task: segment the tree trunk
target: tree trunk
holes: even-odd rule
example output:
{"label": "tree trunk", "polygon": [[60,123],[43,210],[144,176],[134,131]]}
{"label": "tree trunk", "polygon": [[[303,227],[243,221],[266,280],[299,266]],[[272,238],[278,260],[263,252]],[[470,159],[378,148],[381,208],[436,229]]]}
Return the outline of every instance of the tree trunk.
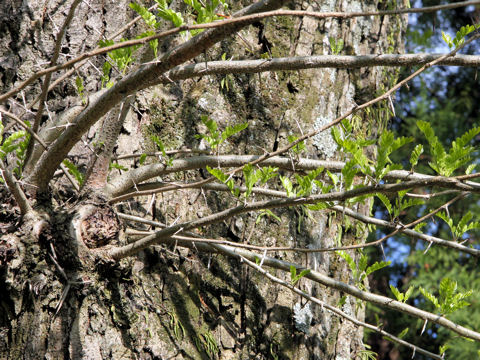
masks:
{"label": "tree trunk", "polygon": [[[234,203],[227,193],[193,190],[157,195],[154,201],[124,203],[112,208],[89,198],[71,202],[72,190],[60,181],[52,181],[52,201],[40,203],[46,215],[44,219],[20,219],[6,191],[1,192],[0,233],[0,358],[15,359],[247,359],[355,359],[362,348],[363,329],[301,300],[298,296],[274,285],[236,260],[185,248],[156,246],[118,263],[98,262],[94,250],[76,241],[75,233],[86,219],[95,220],[95,228],[83,229],[99,238],[101,233],[115,234],[118,242],[126,241],[122,229],[117,228],[116,211],[128,210],[167,223],[200,217]],[[199,117],[207,115],[221,127],[248,121],[249,127],[221,150],[225,153],[259,154],[287,144],[289,135],[298,136],[328,123],[354,106],[368,100],[395,80],[396,74],[380,67],[353,71],[330,69],[200,78],[153,88],[138,94],[119,137],[117,154],[153,148],[149,135],[156,134],[169,149],[204,146],[194,136],[205,131]],[[346,20],[279,17],[255,24],[217,45],[197,61],[217,60],[224,52],[228,58],[257,58],[265,52],[270,57],[300,56],[331,53],[329,38],[345,40],[344,54],[378,54],[403,51],[402,38],[406,19],[394,16],[357,18]],[[37,64],[49,61],[58,28],[63,22],[72,1],[33,1],[5,0],[0,5],[0,91],[4,92],[40,69]],[[328,247],[365,241],[367,231],[331,212],[315,212],[312,219],[300,210],[283,209],[274,212],[282,222],[264,216],[256,226],[257,214],[247,214],[205,230],[208,236],[266,246]],[[109,36],[134,17],[126,0],[82,1],[63,41],[61,62],[95,47],[102,35]],[[341,281],[353,284],[352,274],[344,260],[332,252],[308,256],[279,253],[279,257],[311,267]],[[54,118],[82,102],[77,99],[74,75],[51,91],[48,100],[48,113]],[[291,8],[318,11],[375,11],[378,1],[327,1],[295,2]],[[340,159],[330,135],[320,135],[307,145],[308,158]],[[77,73],[84,79],[85,91],[91,94],[100,89],[98,69],[102,67],[103,59],[96,58]],[[344,294],[302,281],[300,287],[329,304],[337,305]],[[37,83],[15,99],[2,106],[19,115],[24,114],[22,94],[28,104],[41,92]],[[362,115],[355,124],[355,131],[373,137],[381,119]],[[348,295],[342,310],[363,319],[365,307]],[[85,162],[90,153],[80,142],[70,154],[77,163]],[[301,312],[307,313],[311,305],[312,320],[300,321]],[[202,172],[187,172],[185,178],[201,178]],[[368,214],[371,207],[367,203],[356,210]],[[90,141],[96,136],[93,128],[85,140]],[[138,26],[128,33],[133,38],[139,31]],[[33,120],[27,111],[22,118]],[[130,166],[133,161],[125,160],[122,164]],[[162,49],[172,45],[166,40]]]}

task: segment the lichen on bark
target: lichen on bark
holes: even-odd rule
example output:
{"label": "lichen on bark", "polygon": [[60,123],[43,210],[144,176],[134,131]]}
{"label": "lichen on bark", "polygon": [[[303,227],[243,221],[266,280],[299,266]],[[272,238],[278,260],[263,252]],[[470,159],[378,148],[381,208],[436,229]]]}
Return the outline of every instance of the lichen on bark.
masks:
{"label": "lichen on bark", "polygon": [[[253,273],[237,260],[180,248],[155,246],[119,263],[98,262],[93,249],[87,262],[76,248],[66,249],[79,234],[68,230],[74,218],[61,188],[52,207],[50,223],[55,230],[48,238],[35,239],[25,226],[15,234],[16,252],[0,270],[0,291],[9,295],[1,299],[0,333],[8,332],[8,339],[0,344],[0,357],[99,359],[141,358],[236,359],[254,358],[263,359],[347,359],[362,347],[362,330],[312,305],[313,320],[308,335],[294,327],[293,310],[300,298],[266,282],[262,275]],[[381,70],[346,70],[324,69],[289,73],[285,72],[230,76],[228,89],[219,85],[220,77],[207,77],[151,89],[138,96],[121,135],[117,155],[149,143],[151,134],[157,134],[169,149],[200,146],[194,135],[206,131],[199,123],[200,115],[207,115],[216,121],[221,129],[228,125],[248,121],[249,128],[220,149],[226,153],[260,153],[288,143],[287,137],[309,131],[335,118],[366,97],[371,89],[377,90],[385,75]],[[388,44],[378,41],[391,25],[387,17],[345,20],[323,20],[284,17],[271,19],[243,30],[240,35],[221,42],[197,61],[218,59],[224,53],[235,58],[296,55],[329,54],[328,36],[345,39],[346,51],[358,54],[383,51]],[[264,217],[256,224],[258,214],[248,214],[204,230],[204,234],[264,246],[328,247],[334,245],[342,217],[320,212],[310,219],[296,209],[281,209],[274,212],[282,221]],[[6,88],[35,71],[34,59],[48,60],[50,46],[41,49],[41,41],[51,43],[54,21],[61,21],[64,7],[70,2],[50,2],[46,11],[50,16],[39,18],[36,1],[27,2],[21,11],[13,7],[17,1],[4,2],[3,19],[19,12],[22,21],[2,37],[0,55],[16,53],[18,57],[8,56],[1,64],[6,74],[1,85]],[[173,194],[156,195],[155,201],[134,202],[116,207],[116,212],[127,208],[140,215],[148,214],[165,223],[196,218],[233,204],[236,200],[228,195],[194,189]],[[64,44],[73,53],[81,52],[78,46],[94,47],[102,34],[110,34],[132,17],[126,1],[99,2],[82,4]],[[334,253],[303,256],[282,252],[277,257],[315,267],[333,277],[347,282],[351,280],[347,265]],[[49,108],[57,116],[71,105],[76,94],[72,83],[52,92]],[[327,135],[307,145],[307,157],[333,159],[339,156],[331,139]],[[317,11],[352,10],[352,1],[293,2],[292,7]],[[301,288],[331,304],[337,304],[342,294],[324,287],[300,282]],[[92,92],[100,88],[94,67],[81,71],[87,90]],[[353,1],[360,10],[375,10],[376,2]],[[401,27],[396,23],[394,31],[397,51],[401,51]],[[80,159],[86,157],[87,150],[80,143],[74,152]],[[357,303],[349,296],[343,310],[352,312]],[[188,172],[183,177],[194,180],[202,177],[198,172]],[[19,29],[28,29],[20,46],[12,39],[22,37]],[[353,234],[342,237],[342,244],[353,243]],[[26,95],[29,102],[38,94],[38,87]],[[96,221],[107,218],[93,215],[82,220]],[[80,232],[96,234],[92,224]],[[66,279],[60,274],[59,267],[66,270]],[[33,29],[28,28],[30,20],[37,22]],[[147,230],[146,226],[130,225],[140,230]],[[101,67],[101,61],[96,59],[94,65]],[[20,69],[14,77],[12,67]],[[132,138],[142,134],[144,139]],[[277,270],[277,276],[286,276]]]}

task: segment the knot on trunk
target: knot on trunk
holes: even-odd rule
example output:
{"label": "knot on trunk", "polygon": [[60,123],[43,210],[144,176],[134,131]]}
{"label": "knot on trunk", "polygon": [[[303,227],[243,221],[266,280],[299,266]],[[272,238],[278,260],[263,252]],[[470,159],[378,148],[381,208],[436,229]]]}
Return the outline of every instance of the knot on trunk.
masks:
{"label": "knot on trunk", "polygon": [[80,226],[80,234],[83,241],[88,248],[96,248],[104,246],[117,239],[120,229],[120,225],[116,215],[110,207],[106,206],[91,208],[89,208],[89,211],[81,217]]}

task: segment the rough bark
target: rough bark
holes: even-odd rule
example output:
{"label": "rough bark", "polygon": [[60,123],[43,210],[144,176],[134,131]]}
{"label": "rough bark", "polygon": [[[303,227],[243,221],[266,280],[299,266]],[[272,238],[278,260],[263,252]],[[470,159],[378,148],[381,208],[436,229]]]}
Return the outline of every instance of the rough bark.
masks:
{"label": "rough bark", "polygon": [[[51,359],[162,359],[175,358],[198,359],[271,359],[351,359],[362,349],[363,330],[312,305],[313,321],[308,331],[300,331],[294,322],[294,306],[305,306],[298,296],[272,285],[237,260],[177,247],[152,247],[119,262],[99,261],[104,239],[114,239],[109,245],[125,244],[127,240],[115,213],[125,209],[167,223],[197,218],[234,204],[232,198],[225,194],[195,189],[160,195],[146,202],[131,202],[110,207],[101,199],[88,197],[76,198],[66,183],[51,182],[53,201],[41,204],[42,216],[20,219],[6,191],[2,187],[0,217],[0,358]],[[181,81],[139,92],[118,139],[118,154],[153,148],[148,136],[156,133],[168,148],[203,146],[193,135],[206,130],[200,124],[200,115],[209,115],[223,129],[226,125],[249,121],[249,128],[222,149],[224,153],[258,154],[287,143],[287,137],[321,127],[355,105],[369,99],[395,79],[395,72],[381,68],[351,70],[324,69],[243,75],[227,75],[221,88],[221,76]],[[330,54],[329,37],[344,40],[347,55],[401,53],[405,19],[399,16],[316,21],[310,18],[273,18],[257,24],[222,42],[196,61],[216,60],[224,53],[237,59],[259,57],[263,52],[275,57],[321,55]],[[8,0],[0,3],[0,91],[4,91],[36,71],[38,63],[49,61],[55,39],[56,27],[62,23],[71,1],[46,2]],[[294,208],[275,211],[282,221],[265,218],[256,226],[256,214],[243,215],[205,230],[205,234],[259,245],[309,247],[330,247],[336,245],[338,230],[345,227],[344,219],[331,213],[318,213],[313,220]],[[107,0],[82,2],[64,40],[61,53],[75,55],[96,46],[102,35],[109,36],[133,17],[126,1]],[[343,260],[331,253],[305,255],[278,254],[283,259],[301,263],[341,281],[352,284],[351,273]],[[51,92],[48,98],[48,109],[54,120],[67,111],[79,112],[79,104],[73,80],[69,79]],[[319,11],[376,10],[378,1],[339,1],[292,2],[291,8]],[[306,148],[312,159],[342,160],[329,135],[317,136]],[[327,288],[301,281],[304,290],[330,304],[337,304],[343,294]],[[80,71],[87,92],[93,93],[100,88],[99,75],[93,65]],[[365,240],[366,231],[352,229],[342,234],[341,243],[345,245]],[[92,152],[80,141],[69,155],[83,165]],[[22,109],[22,96],[3,105],[26,120],[34,118]],[[348,297],[342,310],[363,319],[363,310],[352,297]],[[378,126],[365,116],[356,130],[373,137]],[[41,84],[37,84],[23,94],[28,104],[41,92]],[[189,171],[181,179],[200,179],[203,173]],[[94,141],[97,127],[93,127],[84,137],[87,142]],[[355,210],[368,215],[370,209],[367,203]],[[92,59],[92,64],[101,69],[103,59]],[[134,28],[127,35],[135,36],[139,28]],[[121,160],[122,164],[131,166],[132,160]],[[81,237],[91,239],[85,243],[76,240]],[[164,49],[171,45],[169,40],[163,44]],[[176,179],[173,173],[164,179]]]}

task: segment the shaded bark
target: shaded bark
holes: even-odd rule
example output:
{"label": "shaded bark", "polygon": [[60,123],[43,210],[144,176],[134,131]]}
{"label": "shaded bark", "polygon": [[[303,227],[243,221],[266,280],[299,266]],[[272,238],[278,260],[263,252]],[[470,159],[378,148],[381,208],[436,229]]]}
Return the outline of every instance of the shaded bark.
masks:
{"label": "shaded bark", "polygon": [[[313,319],[307,334],[294,323],[294,304],[305,305],[298,296],[268,283],[261,275],[252,273],[237,260],[174,246],[147,248],[135,256],[116,262],[105,260],[104,254],[111,247],[128,243],[122,228],[127,224],[140,230],[147,228],[131,223],[121,223],[114,213],[120,210],[151,216],[165,223],[190,220],[217,212],[235,203],[226,194],[209,191],[203,194],[197,189],[159,195],[151,212],[148,203],[136,202],[111,206],[101,197],[78,197],[66,183],[52,182],[51,202],[38,199],[35,216],[21,220],[11,207],[0,212],[0,222],[10,225],[0,229],[0,293],[7,294],[0,299],[0,350],[0,358],[51,359],[156,359],[160,358],[213,359],[277,358],[284,359],[351,359],[362,349],[363,330],[312,305]],[[257,154],[288,143],[287,137],[320,127],[394,81],[395,75],[381,68],[359,70],[313,69],[297,72],[227,75],[223,87],[218,86],[221,76],[181,81],[147,90],[138,96],[134,109],[127,114],[117,145],[119,154],[152,147],[149,136],[156,133],[169,149],[201,145],[194,135],[206,131],[199,123],[200,115],[209,115],[220,127],[249,120],[249,128],[222,149],[226,153]],[[300,18],[269,19],[222,41],[206,54],[196,57],[199,62],[219,58],[223,53],[236,58],[259,57],[263,52],[275,57],[330,54],[328,37],[345,40],[345,53],[354,55],[381,54],[393,45],[393,52],[400,52],[405,18],[393,16],[344,20]],[[48,61],[53,47],[54,24],[60,23],[71,2],[49,2],[45,10],[35,1],[23,3],[11,0],[3,3],[0,13],[3,35],[0,39],[2,76],[0,86],[2,92],[35,72],[34,59]],[[299,210],[281,209],[276,211],[282,222],[264,219],[256,226],[256,214],[245,214],[205,230],[206,235],[270,246],[334,247],[339,228],[346,228],[342,217],[327,213],[317,214],[314,222]],[[109,35],[133,16],[126,1],[81,2],[62,48],[63,54],[77,54],[96,46],[101,34]],[[303,264],[336,279],[352,285],[351,274],[345,262],[333,253],[310,255],[278,254],[282,259]],[[47,104],[54,120],[69,111],[81,114],[74,83],[71,79],[50,93]],[[320,1],[291,4],[294,8],[319,11],[376,10],[377,2],[345,1],[332,4]],[[307,146],[308,156],[314,159],[342,160],[330,136],[322,134]],[[330,288],[301,282],[303,290],[335,306],[343,294]],[[69,154],[79,163],[84,165],[91,152],[80,140],[82,133],[55,146],[60,148],[74,139],[77,144]],[[93,66],[80,70],[88,93],[99,90],[99,75]],[[366,232],[350,230],[343,233],[341,243],[346,245],[365,240]],[[342,311],[362,319],[363,311],[352,297],[348,297]],[[29,119],[20,96],[6,105],[10,111]],[[364,117],[365,126],[356,130],[373,137],[377,126]],[[25,93],[26,103],[31,102],[42,90],[38,84]],[[96,126],[83,136],[86,142],[96,141]],[[200,179],[202,172],[185,172],[184,179]],[[354,209],[360,213],[369,214],[367,204]],[[101,69],[102,59],[94,59],[92,64]],[[4,21],[14,17],[22,20],[15,23]],[[130,166],[133,161],[126,159],[119,163]],[[41,131],[51,131],[47,121]],[[135,36],[139,29],[133,29],[129,35]],[[7,192],[0,195],[8,203]],[[169,49],[171,39],[162,45]],[[164,179],[176,179],[172,173]]]}

